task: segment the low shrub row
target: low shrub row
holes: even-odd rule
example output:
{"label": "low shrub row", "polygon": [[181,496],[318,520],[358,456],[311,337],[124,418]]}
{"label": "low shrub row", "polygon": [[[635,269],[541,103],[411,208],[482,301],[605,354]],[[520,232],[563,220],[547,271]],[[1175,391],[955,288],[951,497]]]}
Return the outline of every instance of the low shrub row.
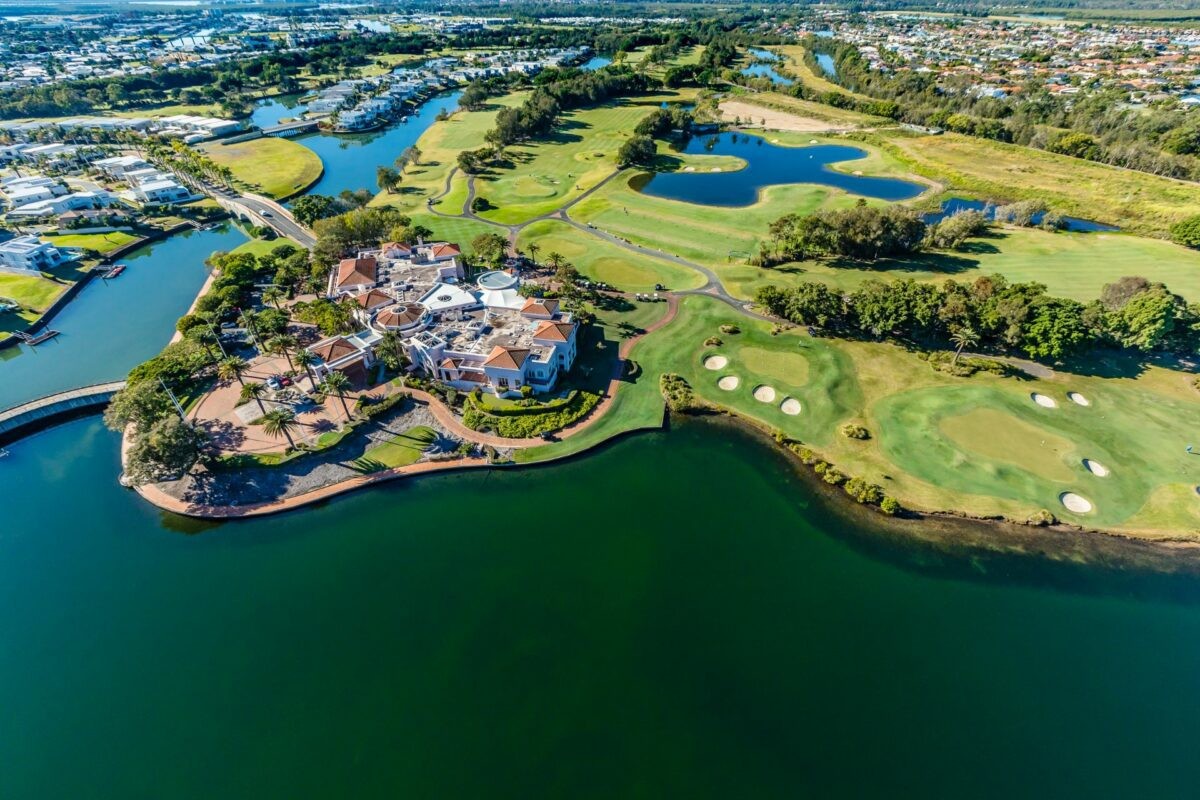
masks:
{"label": "low shrub row", "polygon": [[859,503],[878,507],[880,511],[890,516],[894,516],[903,510],[901,504],[894,498],[886,494],[880,486],[860,478],[847,475],[839,470],[832,464],[822,459],[810,449],[797,442],[788,442],[786,446],[827,483],[841,487],[845,493]]}
{"label": "low shrub row", "polygon": [[586,392],[577,392],[570,402],[554,410],[505,416],[481,410],[472,401],[466,404],[463,417],[464,424],[473,430],[492,433],[507,438],[531,438],[562,429],[590,413],[600,402],[602,396]]}

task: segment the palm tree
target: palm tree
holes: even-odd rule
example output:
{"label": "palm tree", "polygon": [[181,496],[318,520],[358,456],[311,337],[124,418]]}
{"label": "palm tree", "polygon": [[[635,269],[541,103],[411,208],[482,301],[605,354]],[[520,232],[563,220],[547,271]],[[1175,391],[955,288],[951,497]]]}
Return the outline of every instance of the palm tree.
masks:
{"label": "palm tree", "polygon": [[262,295],[262,299],[266,302],[271,303],[277,310],[281,310],[280,301],[284,295],[283,290],[276,286],[271,286],[263,290]]}
{"label": "palm tree", "polygon": [[390,330],[381,335],[380,346],[382,350],[389,351],[393,354],[397,368],[403,367],[406,357],[402,342],[402,338],[398,332]]}
{"label": "palm tree", "polygon": [[245,360],[237,356],[231,356],[223,359],[217,364],[217,373],[219,378],[223,381],[227,383],[232,380],[236,379],[240,384],[245,385],[242,376],[248,370],[248,365]]}
{"label": "palm tree", "polygon": [[285,437],[288,442],[289,449],[295,449],[295,444],[292,437],[292,433],[298,426],[294,412],[287,408],[277,408],[263,415],[262,422],[264,432],[273,438]]}
{"label": "palm tree", "polygon": [[303,367],[311,383],[312,391],[317,391],[317,382],[316,377],[311,368],[311,366],[317,363],[320,359],[314,354],[306,349],[302,349],[297,352],[295,362]]}
{"label": "palm tree", "polygon": [[266,394],[267,390],[265,384],[257,382],[252,382],[243,384],[239,395],[242,402],[247,402],[252,399],[256,401],[261,412],[265,415],[266,410],[261,398]]}
{"label": "palm tree", "polygon": [[566,260],[564,256],[556,251],[553,251],[548,255],[547,260],[548,264],[556,271]]}
{"label": "palm tree", "polygon": [[332,394],[338,396],[341,401],[347,419],[351,417],[344,393],[345,390],[349,388],[351,382],[343,373],[336,371],[331,371],[324,379],[321,384],[322,390],[327,394]]}
{"label": "palm tree", "polygon": [[540,247],[535,243],[531,242],[527,247],[528,256],[531,262],[536,266],[536,254],[540,251]]}
{"label": "palm tree", "polygon": [[978,334],[968,325],[964,325],[953,333],[950,338],[951,342],[956,345],[956,350],[952,362],[952,366],[956,364],[962,351],[967,347],[973,346],[978,343],[979,339]]}
{"label": "palm tree", "polygon": [[290,350],[297,344],[295,337],[288,334],[279,334],[269,339],[264,343],[269,352],[284,354],[289,366],[289,369],[294,371],[295,367],[290,354]]}

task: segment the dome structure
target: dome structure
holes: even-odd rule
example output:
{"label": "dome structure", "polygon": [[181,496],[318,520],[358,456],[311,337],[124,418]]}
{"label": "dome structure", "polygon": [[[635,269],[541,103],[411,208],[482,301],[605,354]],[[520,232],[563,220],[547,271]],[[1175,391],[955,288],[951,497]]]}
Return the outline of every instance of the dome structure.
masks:
{"label": "dome structure", "polygon": [[418,302],[407,302],[394,304],[383,309],[377,313],[374,319],[374,326],[380,330],[408,331],[421,327],[426,323],[428,310],[424,305]]}

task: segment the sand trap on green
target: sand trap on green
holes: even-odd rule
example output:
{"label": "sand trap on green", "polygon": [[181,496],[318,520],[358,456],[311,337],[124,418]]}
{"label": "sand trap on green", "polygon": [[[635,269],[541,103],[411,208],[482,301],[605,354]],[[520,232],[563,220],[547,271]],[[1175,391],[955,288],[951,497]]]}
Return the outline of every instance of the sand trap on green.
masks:
{"label": "sand trap on green", "polygon": [[753,396],[757,401],[765,403],[773,403],[776,398],[776,393],[773,387],[762,385],[758,385],[753,391]]}
{"label": "sand trap on green", "polygon": [[1064,506],[1070,511],[1079,514],[1084,514],[1092,511],[1093,507],[1091,502],[1079,495],[1072,492],[1066,492],[1060,495],[1060,500]]}
{"label": "sand trap on green", "polygon": [[718,387],[725,391],[731,391],[736,389],[740,383],[740,379],[735,376],[724,376],[718,380]]}
{"label": "sand trap on green", "polygon": [[1090,401],[1083,395],[1077,392],[1068,392],[1067,397],[1074,403],[1081,406],[1090,406]]}
{"label": "sand trap on green", "polygon": [[1065,482],[1072,480],[1075,476],[1064,460],[1064,455],[1076,449],[1071,442],[1002,411],[988,408],[977,408],[965,413],[944,418],[939,425],[940,432],[960,447],[977,456],[1018,466],[1046,479]]}
{"label": "sand trap on green", "polygon": [[1038,405],[1047,408],[1057,408],[1057,402],[1051,397],[1035,392],[1030,395],[1031,399]]}
{"label": "sand trap on green", "polygon": [[1110,473],[1107,467],[1100,463],[1091,459],[1084,458],[1082,461],[1083,466],[1091,473],[1099,477],[1107,477]]}
{"label": "sand trap on green", "polygon": [[719,370],[724,368],[728,365],[728,361],[727,357],[720,355],[713,355],[704,360],[704,367],[709,370]]}
{"label": "sand trap on green", "polygon": [[802,411],[801,403],[794,398],[788,397],[783,400],[779,408],[786,414],[792,416],[798,415]]}
{"label": "sand trap on green", "polygon": [[808,382],[809,363],[805,357],[796,352],[752,347],[744,347],[738,354],[739,360],[750,370],[759,375],[793,386],[802,386]]}

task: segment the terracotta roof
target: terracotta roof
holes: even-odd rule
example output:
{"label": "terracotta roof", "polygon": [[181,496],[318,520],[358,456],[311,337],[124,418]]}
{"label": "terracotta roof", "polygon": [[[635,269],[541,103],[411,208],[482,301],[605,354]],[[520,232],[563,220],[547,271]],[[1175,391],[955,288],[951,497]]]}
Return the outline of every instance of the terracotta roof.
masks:
{"label": "terracotta roof", "polygon": [[386,242],[381,245],[381,252],[386,253],[389,251],[400,250],[406,254],[411,252],[413,248],[406,244],[398,242]]}
{"label": "terracotta roof", "polygon": [[373,289],[356,295],[353,298],[357,305],[369,311],[394,303],[395,299],[381,290],[377,289]]}
{"label": "terracotta roof", "polygon": [[401,304],[386,308],[379,312],[375,319],[377,324],[384,327],[393,328],[408,327],[420,320],[426,309],[424,305],[416,302]]}
{"label": "terracotta roof", "polygon": [[558,341],[565,342],[569,340],[570,336],[574,329],[574,325],[570,323],[546,320],[539,324],[533,335],[535,339],[539,339],[547,341]]}
{"label": "terracotta roof", "polygon": [[337,361],[342,358],[361,352],[352,343],[341,337],[335,337],[317,343],[308,349],[327,364]]}
{"label": "terracotta roof", "polygon": [[552,315],[557,311],[559,304],[559,300],[552,298],[529,298],[521,309],[522,313],[528,314],[547,315]]}
{"label": "terracotta roof", "polygon": [[441,258],[461,255],[461,249],[457,244],[442,242],[440,243],[434,243],[429,246],[430,252],[432,258]]}
{"label": "terracotta roof", "polygon": [[458,369],[459,363],[452,358],[446,357],[439,365],[440,367],[446,369]]}
{"label": "terracotta roof", "polygon": [[508,348],[496,345],[484,362],[484,366],[492,366],[505,369],[519,370],[530,354],[530,349],[516,348]]}
{"label": "terracotta roof", "polygon": [[374,284],[377,280],[377,260],[373,257],[369,256],[364,258],[344,259],[339,262],[336,283],[339,287],[348,285],[367,284]]}

